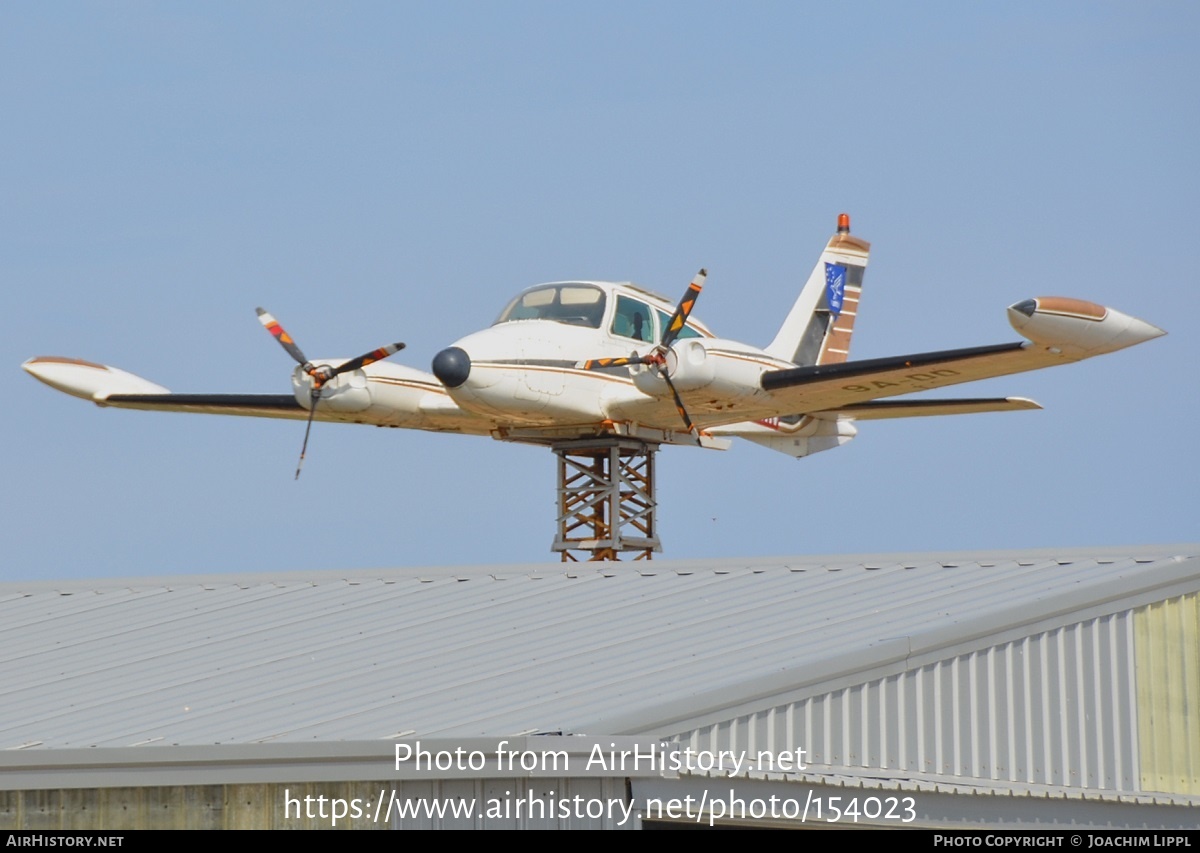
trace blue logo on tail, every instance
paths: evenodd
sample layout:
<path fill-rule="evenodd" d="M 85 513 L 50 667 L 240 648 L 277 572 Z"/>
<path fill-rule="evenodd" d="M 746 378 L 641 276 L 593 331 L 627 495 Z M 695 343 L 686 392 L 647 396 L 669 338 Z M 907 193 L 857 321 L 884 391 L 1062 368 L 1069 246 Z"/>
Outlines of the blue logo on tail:
<path fill-rule="evenodd" d="M 845 285 L 846 281 L 846 267 L 842 265 L 825 263 L 826 277 L 826 293 L 827 303 L 833 316 L 838 318 L 843 306 Z"/>

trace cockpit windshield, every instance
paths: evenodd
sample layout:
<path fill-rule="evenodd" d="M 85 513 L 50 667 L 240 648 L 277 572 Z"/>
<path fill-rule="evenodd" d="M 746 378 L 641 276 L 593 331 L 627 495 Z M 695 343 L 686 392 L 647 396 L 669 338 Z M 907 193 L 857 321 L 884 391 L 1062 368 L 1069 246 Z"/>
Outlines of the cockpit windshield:
<path fill-rule="evenodd" d="M 529 290 L 516 297 L 502 312 L 496 322 L 501 323 L 532 319 L 541 319 L 599 329 L 603 319 L 606 302 L 605 292 L 600 288 L 590 285 L 573 283 L 548 285 Z"/>

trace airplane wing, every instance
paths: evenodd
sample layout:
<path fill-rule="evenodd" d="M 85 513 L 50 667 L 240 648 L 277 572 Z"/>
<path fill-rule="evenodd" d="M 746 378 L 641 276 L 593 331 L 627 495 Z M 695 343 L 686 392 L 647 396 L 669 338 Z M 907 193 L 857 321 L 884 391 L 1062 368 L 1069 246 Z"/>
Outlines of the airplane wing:
<path fill-rule="evenodd" d="M 1081 301 L 1058 298 L 1041 298 L 1016 304 L 1009 309 L 1010 321 L 1029 341 L 766 371 L 760 378 L 761 389 L 770 400 L 771 414 L 833 412 L 851 414 L 850 409 L 876 400 L 1078 361 L 1134 345 L 1166 333 L 1159 328 L 1111 309 Z"/>
<path fill-rule="evenodd" d="M 487 435 L 493 427 L 490 423 L 457 407 L 434 376 L 403 366 L 378 363 L 357 371 L 361 377 L 339 376 L 327 385 L 313 420 L 364 424 Z M 215 394 L 177 393 L 134 374 L 110 366 L 71 358 L 43 356 L 28 360 L 21 366 L 31 375 L 54 388 L 103 407 L 302 420 L 307 420 L 310 412 L 291 394 Z"/>
<path fill-rule="evenodd" d="M 795 411 L 806 412 L 841 410 L 883 398 L 931 390 L 956 384 L 1046 367 L 1065 360 L 1022 342 L 1007 344 L 933 352 L 769 371 L 761 377 L 762 388 L 777 402 L 787 401 L 784 406 L 800 406 Z"/>
<path fill-rule="evenodd" d="M 304 420 L 308 418 L 308 410 L 300 406 L 293 395 L 241 394 L 166 394 L 113 394 L 96 401 L 99 405 L 133 409 L 280 418 Z M 320 412 L 316 419 L 325 419 Z"/>
<path fill-rule="evenodd" d="M 21 367 L 40 381 L 70 395 L 90 400 L 103 407 L 281 418 L 306 420 L 309 412 L 297 403 L 294 395 L 246 394 L 174 394 L 163 386 L 114 367 L 78 359 L 53 356 L 39 356 L 25 362 Z M 325 413 L 318 412 L 318 420 Z"/>

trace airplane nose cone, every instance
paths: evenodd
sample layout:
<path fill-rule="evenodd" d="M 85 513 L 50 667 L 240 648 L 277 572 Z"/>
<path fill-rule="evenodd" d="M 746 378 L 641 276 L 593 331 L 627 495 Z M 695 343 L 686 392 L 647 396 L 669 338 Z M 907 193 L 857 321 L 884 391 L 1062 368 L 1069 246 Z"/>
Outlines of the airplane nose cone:
<path fill-rule="evenodd" d="M 432 363 L 432 372 L 443 385 L 448 388 L 458 388 L 466 381 L 470 373 L 471 367 L 470 357 L 464 350 L 458 347 L 449 347 L 436 354 Z"/>
<path fill-rule="evenodd" d="M 1038 307 L 1038 303 L 1036 299 L 1030 299 L 1017 303 L 1009 307 L 1009 312 L 1018 312 L 1026 317 L 1032 317 Z"/>

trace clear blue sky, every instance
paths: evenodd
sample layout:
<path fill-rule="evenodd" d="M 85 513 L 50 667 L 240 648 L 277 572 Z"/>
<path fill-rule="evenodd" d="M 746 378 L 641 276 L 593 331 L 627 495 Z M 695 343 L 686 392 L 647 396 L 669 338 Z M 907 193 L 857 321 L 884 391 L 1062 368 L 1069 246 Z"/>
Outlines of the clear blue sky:
<path fill-rule="evenodd" d="M 409 343 L 397 359 L 425 370 L 437 350 L 490 322 L 513 293 L 533 283 L 573 278 L 630 279 L 674 297 L 701 265 L 711 274 L 695 314 L 724 336 L 766 344 L 843 209 L 874 249 L 853 349 L 857 359 L 1014 340 L 1003 309 L 1031 295 L 1069 295 L 1106 303 L 1168 329 L 1169 337 L 1088 363 L 962 387 L 963 393 L 1033 396 L 1046 411 L 864 424 L 850 445 L 797 462 L 746 443 L 722 453 L 668 447 L 659 458 L 663 558 L 1183 542 L 1197 540 L 1200 194 L 1200 7 L 1187 3 L 256 3 L 9 3 L 0 8 L 2 319 L 3 579 L 552 561 L 554 466 L 550 452 L 477 439 L 317 423 L 302 480 L 291 480 L 303 430 L 301 423 L 103 410 L 47 389 L 18 368 L 31 355 L 68 355 L 120 366 L 179 391 L 286 392 L 291 362 L 255 321 L 254 306 L 268 306 L 311 355 L 350 356 L 392 339 Z"/>

